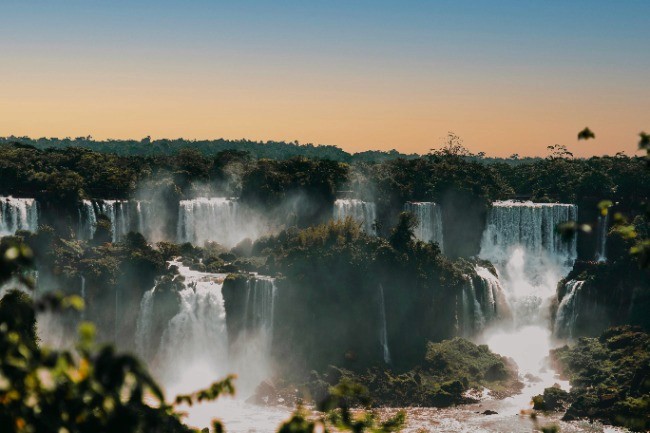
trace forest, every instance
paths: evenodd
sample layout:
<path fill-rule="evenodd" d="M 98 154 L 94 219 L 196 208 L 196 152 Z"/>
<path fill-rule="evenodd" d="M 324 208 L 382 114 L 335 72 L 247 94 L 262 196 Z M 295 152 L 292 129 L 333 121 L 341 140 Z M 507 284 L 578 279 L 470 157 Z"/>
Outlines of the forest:
<path fill-rule="evenodd" d="M 650 280 L 648 260 L 650 170 L 646 156 L 573 157 L 564 146 L 551 146 L 546 158 L 489 158 L 469 153 L 452 133 L 443 147 L 421 156 L 376 151 L 351 155 L 335 147 L 272 142 L 156 140 L 96 142 L 89 137 L 70 140 L 7 137 L 0 140 L 0 188 L 3 234 L 0 245 L 4 297 L 0 301 L 0 422 L 15 431 L 191 431 L 183 422 L 182 407 L 242 390 L 249 401 L 265 407 L 271 401 L 322 409 L 317 415 L 300 407 L 279 431 L 396 431 L 404 425 L 404 412 L 388 418 L 374 415 L 376 407 L 444 407 L 478 403 L 482 388 L 499 400 L 528 390 L 532 383 L 545 381 L 477 337 L 493 329 L 536 325 L 573 344 L 552 350 L 551 361 L 561 378 L 571 384 L 570 392 L 550 386 L 531 398 L 539 414 L 558 411 L 564 420 L 598 420 L 638 431 L 650 428 L 650 377 L 649 338 Z M 171 401 L 162 393 L 176 365 L 190 370 L 203 358 L 216 365 L 221 381 L 208 383 L 215 370 L 210 368 L 200 387 Z M 534 304 L 522 304 L 509 291 L 514 286 L 517 252 L 527 253 L 520 272 L 533 289 Z M 37 212 L 37 224 L 24 224 L 15 199 L 34 199 Z M 46 347 L 52 336 L 38 334 L 45 323 L 63 344 L 56 351 Z M 608 379 L 596 391 L 593 373 Z M 550 290 L 549 306 L 539 299 L 543 290 Z M 430 219 L 431 233 L 423 235 L 424 218 Z M 213 426 L 192 426 L 223 431 L 217 420 Z M 351 408 L 367 408 L 362 417 Z"/>

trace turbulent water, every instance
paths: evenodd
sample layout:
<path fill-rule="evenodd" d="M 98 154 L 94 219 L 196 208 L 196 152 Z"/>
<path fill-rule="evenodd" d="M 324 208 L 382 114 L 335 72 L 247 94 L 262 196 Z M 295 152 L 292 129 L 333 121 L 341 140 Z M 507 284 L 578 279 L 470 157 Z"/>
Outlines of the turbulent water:
<path fill-rule="evenodd" d="M 271 373 L 270 352 L 273 335 L 275 302 L 277 290 L 273 279 L 261 276 L 252 276 L 246 287 L 246 300 L 244 316 L 244 331 L 234 342 L 229 342 L 226 324 L 226 313 L 221 289 L 226 275 L 206 273 L 191 270 L 178 261 L 171 261 L 169 266 L 177 266 L 184 286 L 179 295 L 179 311 L 167 324 L 159 342 L 153 340 L 157 314 L 155 301 L 157 286 L 145 293 L 141 302 L 135 339 L 138 353 L 148 362 L 170 396 L 199 389 L 232 373 L 239 375 L 236 384 L 239 395 L 244 399 L 253 393 L 255 387 Z M 224 417 L 232 422 L 227 424 L 230 430 L 239 423 L 252 428 L 251 424 L 233 415 L 241 412 L 245 418 L 261 409 L 242 403 L 242 401 L 226 401 L 213 405 L 202 405 L 189 408 L 189 422 L 198 426 L 206 426 L 214 416 Z M 287 411 L 271 409 L 269 418 L 258 420 L 258 426 L 267 425 L 270 419 L 282 420 Z"/>
<path fill-rule="evenodd" d="M 566 387 L 542 362 L 553 343 L 551 329 L 559 336 L 569 336 L 577 317 L 577 300 L 584 281 L 569 280 L 554 323 L 550 324 L 549 307 L 558 283 L 568 272 L 576 257 L 575 238 L 565 243 L 554 229 L 558 224 L 577 218 L 577 207 L 569 204 L 545 204 L 507 201 L 495 203 L 489 213 L 479 256 L 494 263 L 497 275 L 487 266 L 477 265 L 456 301 L 459 333 L 488 344 L 493 351 L 514 358 L 526 385 L 522 394 L 503 400 L 486 400 L 477 404 L 448 409 L 408 408 L 407 432 L 425 430 L 435 432 L 529 432 L 546 423 L 559 424 L 563 432 L 591 432 L 616 431 L 597 424 L 560 422 L 557 415 L 541 414 L 536 421 L 519 411 L 530 407 L 530 397 L 556 382 Z M 168 397 L 196 390 L 231 373 L 237 373 L 238 398 L 186 408 L 189 425 L 204 427 L 215 417 L 222 419 L 229 432 L 275 432 L 280 422 L 288 418 L 292 408 L 254 406 L 244 402 L 257 385 L 272 375 L 271 349 L 275 338 L 275 308 L 278 292 L 273 278 L 251 275 L 246 286 L 242 332 L 230 342 L 228 333 L 222 288 L 225 275 L 193 271 L 177 260 L 168 263 L 178 268 L 183 289 L 178 292 L 178 312 L 161 322 L 156 300 L 160 288 L 158 284 L 142 296 L 134 341 L 138 352 L 167 391 Z M 264 230 L 264 225 L 249 216 L 236 200 L 224 198 L 200 198 L 179 202 L 177 240 L 201 244 L 206 241 L 215 241 L 232 247 L 246 237 L 255 238 Z M 79 209 L 79 236 L 88 240 L 95 235 L 98 215 L 105 214 L 113 224 L 112 239 L 119 242 L 131 230 L 150 236 L 161 231 L 154 222 L 156 213 L 149 201 L 84 200 Z M 38 224 L 38 207 L 33 199 L 1 198 L 0 234 L 10 234 L 20 229 L 35 230 Z M 407 203 L 404 208 L 418 216 L 417 238 L 443 245 L 441 211 L 436 203 Z M 335 201 L 334 219 L 350 217 L 359 222 L 366 232 L 375 234 L 376 209 L 373 203 L 348 199 Z M 56 346 L 69 346 L 59 320 L 41 314 L 38 319 L 43 341 Z M 379 284 L 377 296 L 379 323 L 377 331 L 384 362 L 390 364 L 391 354 L 388 342 L 384 288 Z M 605 261 L 606 217 L 599 221 L 597 258 Z M 487 409 L 496 410 L 498 415 L 487 416 L 476 414 Z M 83 275 L 80 282 L 80 295 L 85 298 L 86 287 Z M 116 308 L 116 324 L 120 320 Z"/>
<path fill-rule="evenodd" d="M 437 243 L 442 251 L 444 251 L 443 235 L 442 216 L 441 209 L 439 205 L 433 202 L 407 202 L 404 206 L 404 210 L 412 213 L 417 217 L 418 223 L 414 231 L 415 237 L 421 241 L 428 242 L 432 241 Z"/>
<path fill-rule="evenodd" d="M 357 199 L 337 199 L 334 204 L 334 214 L 333 216 L 335 220 L 343 220 L 349 217 L 360 223 L 362 228 L 366 233 L 374 235 L 376 234 L 375 224 L 376 216 L 376 207 L 374 203 L 362 201 Z"/>
<path fill-rule="evenodd" d="M 577 219 L 577 206 L 568 204 L 544 204 L 506 201 L 494 203 L 489 213 L 481 245 L 480 257 L 492 261 L 498 273 L 512 316 L 512 320 L 501 321 L 487 328 L 480 339 L 496 352 L 513 358 L 518 364 L 520 373 L 527 386 L 522 395 L 514 399 L 527 407 L 530 396 L 542 392 L 543 388 L 557 383 L 564 387 L 569 385 L 561 381 L 544 365 L 544 361 L 554 344 L 551 333 L 550 312 L 551 301 L 555 295 L 558 282 L 569 272 L 576 257 L 576 238 L 563 241 L 557 233 L 555 228 L 561 223 Z M 501 403 L 507 405 L 508 401 Z"/>
<path fill-rule="evenodd" d="M 153 341 L 153 330 L 155 326 L 157 314 L 155 307 L 156 287 L 145 293 L 141 302 L 141 309 L 138 319 L 136 334 L 136 345 L 140 354 L 151 364 L 155 373 L 169 389 L 175 389 L 182 392 L 201 388 L 211 379 L 228 375 L 228 340 L 225 313 L 221 289 L 225 275 L 219 274 L 209 274 L 191 270 L 178 261 L 172 261 L 169 266 L 177 266 L 183 279 L 184 289 L 179 292 L 179 312 L 168 322 L 160 341 Z"/>
<path fill-rule="evenodd" d="M 246 299 L 244 315 L 244 330 L 235 341 L 229 343 L 226 322 L 226 314 L 221 289 L 226 275 L 205 273 L 191 270 L 178 261 L 169 262 L 169 266 L 177 266 L 185 288 L 179 292 L 180 310 L 168 323 L 160 341 L 152 341 L 157 314 L 155 301 L 157 286 L 145 293 L 142 298 L 135 339 L 138 352 L 148 363 L 167 391 L 169 397 L 203 388 L 211 382 L 219 380 L 232 373 L 239 374 L 236 383 L 238 399 L 223 398 L 216 402 L 180 408 L 188 413 L 187 424 L 198 427 L 206 427 L 215 416 L 223 420 L 229 432 L 275 432 L 280 423 L 290 415 L 288 408 L 264 408 L 245 403 L 245 399 L 254 391 L 256 384 L 270 376 L 270 352 L 273 335 L 275 302 L 278 290 L 273 279 L 261 276 L 251 276 L 246 286 Z"/>
<path fill-rule="evenodd" d="M 554 331 L 557 336 L 572 338 L 575 326 L 578 316 L 578 311 L 579 294 L 585 282 L 580 280 L 571 280 L 565 283 L 566 292 L 558 308 L 556 318 L 554 325 Z"/>
<path fill-rule="evenodd" d="M 486 268 L 481 266 L 475 266 L 477 279 L 470 276 L 466 276 L 466 281 L 461 294 L 459 309 L 457 313 L 458 321 L 459 334 L 467 337 L 471 337 L 484 330 L 486 326 L 499 319 L 503 319 L 510 316 L 510 308 L 507 301 L 505 293 L 499 279 Z"/>
<path fill-rule="evenodd" d="M 19 230 L 26 230 L 34 232 L 38 229 L 38 207 L 37 203 L 34 199 L 26 198 L 0 197 L 0 236 L 12 235 Z"/>
<path fill-rule="evenodd" d="M 577 244 L 575 236 L 566 241 L 562 240 L 556 229 L 559 224 L 577 219 L 577 206 L 568 204 L 545 204 L 507 201 L 495 203 L 489 213 L 487 223 L 481 245 L 480 257 L 491 261 L 495 266 L 506 291 L 516 324 L 545 324 L 547 311 L 542 304 L 550 299 L 555 293 L 557 284 L 569 271 L 575 260 Z"/>

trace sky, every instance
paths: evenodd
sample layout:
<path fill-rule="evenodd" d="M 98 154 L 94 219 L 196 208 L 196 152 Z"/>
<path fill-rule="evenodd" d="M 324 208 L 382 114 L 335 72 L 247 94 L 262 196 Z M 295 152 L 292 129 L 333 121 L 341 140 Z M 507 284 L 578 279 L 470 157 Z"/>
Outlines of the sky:
<path fill-rule="evenodd" d="M 160 138 L 281 140 L 336 145 L 351 153 L 371 149 L 423 153 L 440 146 L 449 130 L 462 138 L 466 148 L 493 156 L 546 155 L 548 145 L 564 144 L 577 156 L 636 152 L 639 132 L 650 130 L 650 0 L 603 0 L 295 1 L 246 1 L 0 0 L 0 136 L 125 138 Z M 575 135 L 587 125 L 596 133 L 596 140 L 578 142 Z"/>

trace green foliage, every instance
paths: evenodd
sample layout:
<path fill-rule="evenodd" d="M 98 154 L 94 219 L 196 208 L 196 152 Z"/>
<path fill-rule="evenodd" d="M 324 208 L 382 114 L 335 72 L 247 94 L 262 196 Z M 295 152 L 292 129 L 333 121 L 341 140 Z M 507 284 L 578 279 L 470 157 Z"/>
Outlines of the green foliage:
<path fill-rule="evenodd" d="M 335 381 L 343 388 L 365 384 L 368 389 L 360 388 L 364 392 L 355 392 L 354 405 L 400 407 L 410 406 L 443 407 L 475 401 L 465 393 L 471 390 L 480 390 L 484 387 L 488 387 L 497 395 L 503 396 L 519 391 L 522 385 L 518 380 L 517 368 L 505 358 L 492 352 L 484 345 L 478 346 L 464 339 L 455 338 L 438 343 L 428 343 L 426 356 L 418 364 L 408 371 L 398 372 L 381 367 L 371 368 L 361 372 L 330 367 L 323 376 L 313 373 L 310 385 L 312 395 L 320 396 L 323 383 Z"/>
<path fill-rule="evenodd" d="M 614 424 L 624 426 L 637 431 L 647 431 L 650 427 L 650 411 L 647 410 L 650 399 L 650 335 L 637 329 L 629 327 L 610 328 L 598 338 L 581 338 L 573 349 L 567 346 L 551 352 L 552 358 L 562 374 L 569 377 L 572 387 L 570 398 L 572 402 L 565 416 L 569 420 L 579 418 L 602 419 Z"/>
<path fill-rule="evenodd" d="M 503 357 L 490 351 L 486 345 L 476 345 L 467 340 L 460 338 L 456 338 L 438 343 L 427 343 L 426 366 L 430 368 L 431 374 L 440 374 L 440 381 L 449 378 L 466 378 L 470 387 L 478 387 L 485 386 L 495 389 L 494 383 L 503 383 L 509 381 L 516 382 L 516 366 Z"/>
<path fill-rule="evenodd" d="M 550 411 L 557 411 L 565 408 L 570 400 L 570 394 L 558 387 L 551 387 L 545 389 L 543 394 L 535 396 L 532 398 L 535 410 Z"/>

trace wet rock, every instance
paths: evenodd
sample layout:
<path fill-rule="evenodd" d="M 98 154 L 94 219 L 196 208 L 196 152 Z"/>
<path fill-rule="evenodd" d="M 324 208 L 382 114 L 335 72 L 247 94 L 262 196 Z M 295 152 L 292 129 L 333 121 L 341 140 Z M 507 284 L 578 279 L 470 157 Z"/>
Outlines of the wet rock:
<path fill-rule="evenodd" d="M 542 379 L 537 376 L 533 375 L 534 374 L 527 373 L 524 377 L 528 382 L 533 383 L 538 383 L 542 382 Z"/>
<path fill-rule="evenodd" d="M 272 384 L 267 381 L 262 381 L 257 387 L 254 395 L 247 399 L 245 402 L 258 405 L 267 405 L 269 401 L 275 401 L 277 392 L 275 388 Z"/>

